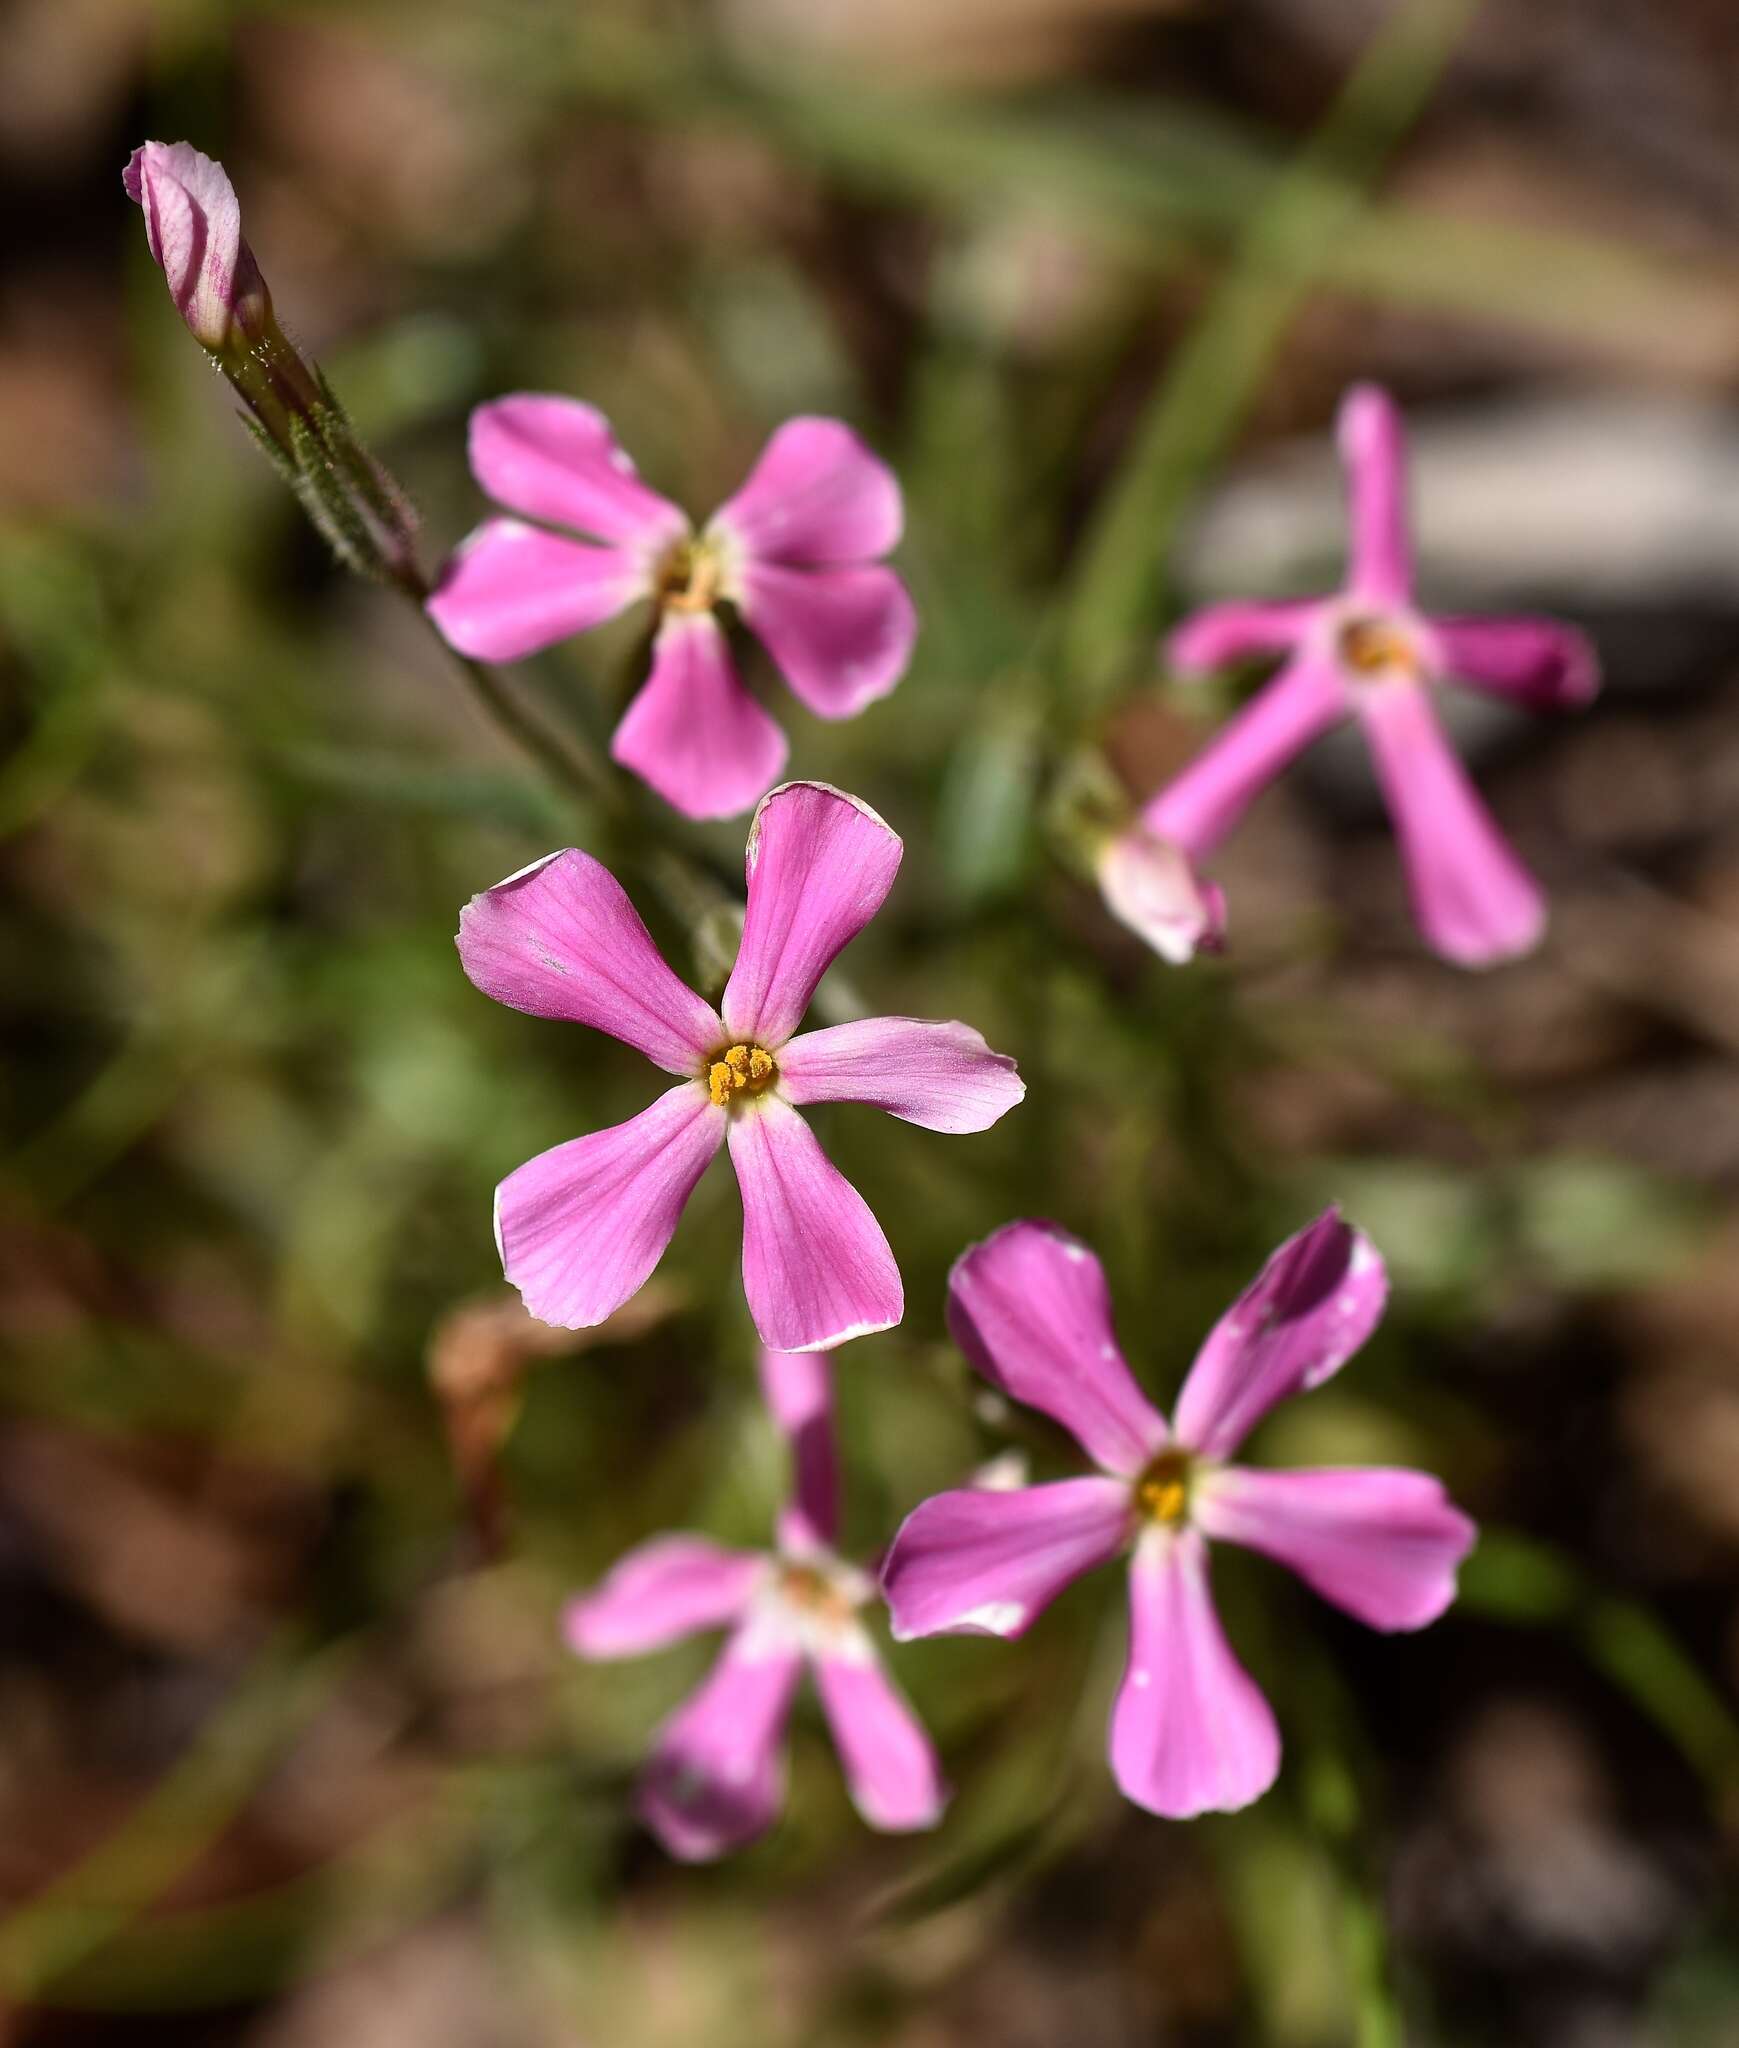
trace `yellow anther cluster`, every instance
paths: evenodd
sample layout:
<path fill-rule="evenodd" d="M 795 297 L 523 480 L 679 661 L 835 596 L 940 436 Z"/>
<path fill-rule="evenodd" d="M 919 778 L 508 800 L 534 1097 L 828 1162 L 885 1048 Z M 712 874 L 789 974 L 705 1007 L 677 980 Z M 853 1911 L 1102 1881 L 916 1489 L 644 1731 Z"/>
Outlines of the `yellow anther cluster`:
<path fill-rule="evenodd" d="M 800 1609 L 826 1619 L 843 1621 L 852 1611 L 851 1599 L 837 1581 L 821 1570 L 805 1564 L 786 1563 L 780 1572 L 779 1588 L 786 1600 Z"/>
<path fill-rule="evenodd" d="M 1420 668 L 1418 651 L 1410 636 L 1402 629 L 1381 618 L 1351 620 L 1340 631 L 1338 645 L 1340 660 L 1359 675 L 1375 675 L 1396 670 L 1416 675 Z"/>
<path fill-rule="evenodd" d="M 740 1043 L 730 1047 L 708 1065 L 707 1079 L 713 1104 L 724 1106 L 734 1097 L 759 1095 L 776 1076 L 775 1064 L 770 1054 L 760 1047 Z"/>
<path fill-rule="evenodd" d="M 702 540 L 690 539 L 676 544 L 665 557 L 657 573 L 657 595 L 662 607 L 688 613 L 710 611 L 719 600 L 722 572 L 719 557 L 714 549 Z"/>
<path fill-rule="evenodd" d="M 1137 1483 L 1136 1498 L 1141 1512 L 1162 1525 L 1175 1525 L 1184 1519 L 1188 1511 L 1192 1462 L 1189 1453 L 1174 1449 L 1162 1452 L 1152 1461 Z"/>

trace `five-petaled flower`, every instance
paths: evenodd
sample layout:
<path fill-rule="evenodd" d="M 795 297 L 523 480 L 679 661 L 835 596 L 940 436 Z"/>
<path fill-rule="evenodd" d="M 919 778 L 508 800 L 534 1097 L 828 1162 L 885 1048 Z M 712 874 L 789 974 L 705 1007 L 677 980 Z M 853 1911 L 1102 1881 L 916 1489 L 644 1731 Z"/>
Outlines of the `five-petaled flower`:
<path fill-rule="evenodd" d="M 1070 1581 L 1130 1549 L 1130 1651 L 1110 1730 L 1111 1763 L 1121 1790 L 1137 1804 L 1170 1818 L 1238 1808 L 1266 1791 L 1278 1771 L 1279 1735 L 1267 1702 L 1227 1645 L 1211 1602 L 1207 1539 L 1243 1544 L 1288 1566 L 1318 1593 L 1378 1629 L 1417 1629 L 1445 1610 L 1476 1531 L 1429 1475 L 1385 1468 L 1262 1471 L 1227 1462 L 1259 1419 L 1280 1399 L 1323 1383 L 1358 1349 L 1379 1319 L 1387 1293 L 1384 1269 L 1372 1246 L 1331 1210 L 1280 1248 L 1209 1336 L 1184 1384 L 1170 1428 L 1137 1387 L 1116 1343 L 1104 1273 L 1086 1246 L 1049 1224 L 1017 1221 L 962 1256 L 950 1281 L 949 1322 L 958 1344 L 994 1387 L 1062 1423 L 1102 1472 L 1006 1493 L 966 1489 L 928 1499 L 905 1520 L 882 1573 L 897 1640 L 956 1630 L 1016 1637 Z"/>
<path fill-rule="evenodd" d="M 785 735 L 736 672 L 717 609 L 727 602 L 761 640 L 798 698 L 821 718 L 846 719 L 893 689 L 907 665 L 916 634 L 915 612 L 900 577 L 878 560 L 900 540 L 902 497 L 895 476 L 842 422 L 796 417 L 775 430 L 745 482 L 697 534 L 682 509 L 644 485 L 604 417 L 589 405 L 557 396 L 520 394 L 485 404 L 471 415 L 472 471 L 487 494 L 520 516 L 489 518 L 460 545 L 428 606 L 446 640 L 466 655 L 493 662 L 517 659 L 600 623 L 645 598 L 658 609 L 651 672 L 614 733 L 611 753 L 686 816 L 709 819 L 742 813 L 775 781 L 787 758 Z M 532 520 L 590 537 L 576 540 Z"/>
<path fill-rule="evenodd" d="M 705 1166 L 727 1143 L 744 1200 L 743 1281 L 762 1342 L 785 1352 L 823 1348 L 897 1324 L 903 1313 L 903 1285 L 885 1237 L 862 1197 L 829 1162 L 797 1106 L 835 1100 L 865 1103 L 932 1130 L 959 1133 L 986 1130 L 1025 1095 L 1014 1064 L 965 1024 L 891 1016 L 797 1033 L 817 984 L 834 957 L 875 915 L 892 885 L 903 851 L 899 836 L 859 800 L 820 783 L 795 782 L 771 792 L 758 807 L 746 844 L 747 906 L 739 954 L 717 1011 L 674 976 L 615 878 L 595 859 L 574 849 L 554 854 L 470 901 L 457 938 L 465 971 L 483 992 L 526 1012 L 585 1023 L 627 1042 L 680 1081 L 630 1122 L 558 1145 L 512 1173 L 496 1191 L 496 1233 L 505 1271 L 536 1317 L 569 1328 L 595 1325 L 634 1294 L 654 1269 Z"/>
<path fill-rule="evenodd" d="M 1338 432 L 1350 495 L 1350 562 L 1344 589 L 1321 600 L 1219 603 L 1193 615 L 1175 629 L 1169 659 L 1181 672 L 1200 672 L 1249 657 L 1282 655 L 1282 671 L 1144 809 L 1147 831 L 1195 859 L 1208 855 L 1231 832 L 1254 797 L 1313 739 L 1350 715 L 1361 723 L 1398 833 L 1416 920 L 1436 951 L 1465 966 L 1485 966 L 1530 950 L 1544 929 L 1542 893 L 1502 838 L 1441 728 L 1431 698 L 1436 685 L 1451 677 L 1536 709 L 1570 709 L 1588 703 L 1599 685 L 1595 654 L 1583 635 L 1539 617 L 1428 616 L 1415 608 L 1401 420 L 1391 398 L 1373 386 L 1359 386 L 1342 403 Z"/>
<path fill-rule="evenodd" d="M 567 1607 L 566 1634 L 572 1649 L 589 1660 L 639 1655 L 706 1629 L 729 1628 L 729 1639 L 710 1675 L 661 1728 L 642 1778 L 638 1808 L 672 1855 L 691 1861 L 712 1859 L 748 1843 L 771 1826 L 784 1797 L 784 1729 L 805 1665 L 811 1670 L 857 1809 L 872 1827 L 897 1833 L 934 1826 L 948 1799 L 932 1746 L 883 1664 L 857 1612 L 876 1596 L 873 1579 L 838 1558 L 838 1490 L 829 1359 L 819 1355 L 763 1352 L 760 1375 L 769 1406 L 791 1445 L 796 1470 L 794 1498 L 780 1515 L 772 1553 L 730 1551 L 692 1534 L 659 1537 L 623 1557 L 596 1589 Z"/>

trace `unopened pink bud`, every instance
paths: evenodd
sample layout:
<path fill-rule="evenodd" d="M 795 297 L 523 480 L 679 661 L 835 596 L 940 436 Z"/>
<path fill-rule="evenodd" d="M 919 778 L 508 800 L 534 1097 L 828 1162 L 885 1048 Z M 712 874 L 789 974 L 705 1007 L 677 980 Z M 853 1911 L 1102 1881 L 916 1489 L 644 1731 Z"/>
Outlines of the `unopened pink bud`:
<path fill-rule="evenodd" d="M 239 201 L 222 166 L 190 145 L 149 142 L 135 151 L 122 176 L 126 192 L 143 209 L 151 254 L 164 271 L 172 299 L 194 336 L 210 351 L 221 356 L 259 336 L 271 318 L 270 295 L 241 229 Z"/>

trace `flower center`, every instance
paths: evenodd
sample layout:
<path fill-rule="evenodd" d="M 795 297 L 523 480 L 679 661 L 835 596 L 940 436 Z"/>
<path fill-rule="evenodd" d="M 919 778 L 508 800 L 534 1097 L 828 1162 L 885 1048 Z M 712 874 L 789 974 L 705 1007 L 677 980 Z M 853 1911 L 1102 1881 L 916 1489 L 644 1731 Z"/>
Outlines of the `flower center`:
<path fill-rule="evenodd" d="M 724 1106 L 736 1100 L 752 1098 L 764 1092 L 777 1077 L 777 1067 L 770 1053 L 758 1046 L 739 1042 L 722 1051 L 706 1065 L 706 1079 L 714 1105 Z"/>
<path fill-rule="evenodd" d="M 655 572 L 655 593 L 660 607 L 690 614 L 710 611 L 720 598 L 724 568 L 717 550 L 703 539 L 692 537 L 677 542 L 666 554 Z"/>
<path fill-rule="evenodd" d="M 846 1589 L 832 1576 L 818 1567 L 804 1563 L 786 1562 L 780 1566 L 778 1585 L 780 1595 L 792 1607 L 806 1615 L 825 1622 L 842 1622 L 850 1617 L 855 1605 Z"/>
<path fill-rule="evenodd" d="M 1175 1526 L 1186 1518 L 1189 1505 L 1194 1460 L 1189 1452 L 1180 1448 L 1169 1448 L 1156 1455 L 1136 1482 L 1135 1497 L 1138 1512 L 1163 1526 Z"/>
<path fill-rule="evenodd" d="M 1370 678 L 1397 671 L 1418 677 L 1423 671 L 1419 648 L 1404 627 L 1382 616 L 1351 618 L 1338 631 L 1337 652 L 1340 663 L 1357 677 Z"/>

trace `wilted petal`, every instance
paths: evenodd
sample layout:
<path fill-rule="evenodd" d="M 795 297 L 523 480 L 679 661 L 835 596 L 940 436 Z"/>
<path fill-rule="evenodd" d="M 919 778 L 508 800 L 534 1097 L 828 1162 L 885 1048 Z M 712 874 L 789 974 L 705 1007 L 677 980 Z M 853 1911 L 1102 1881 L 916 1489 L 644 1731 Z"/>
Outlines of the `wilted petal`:
<path fill-rule="evenodd" d="M 462 912 L 457 942 L 464 970 L 477 987 L 500 1002 L 534 1015 L 583 1023 L 630 1044 L 667 1072 L 698 1075 L 706 1056 L 720 1044 L 724 1029 L 717 1013 L 669 969 L 621 886 L 603 865 L 581 850 L 570 849 L 551 855 L 470 900 Z"/>
<path fill-rule="evenodd" d="M 1488 966 L 1530 951 L 1543 935 L 1547 910 L 1542 892 L 1503 838 L 1444 733 L 1425 689 L 1416 683 L 1394 682 L 1363 692 L 1358 706 L 1400 845 L 1415 919 L 1428 942 L 1445 958 L 1468 967 Z"/>
<path fill-rule="evenodd" d="M 1211 1458 L 1226 1458 L 1276 1402 L 1325 1382 L 1362 1346 L 1380 1319 L 1388 1295 L 1385 1269 L 1376 1249 L 1332 1208 L 1282 1245 L 1268 1260 L 1254 1282 L 1221 1318 L 1198 1354 L 1182 1390 L 1173 1422 L 1179 1442 Z"/>
<path fill-rule="evenodd" d="M 1117 1479 L 1095 1475 L 1004 1492 L 975 1488 L 947 1492 L 924 1501 L 905 1519 L 890 1549 L 881 1574 L 894 1636 L 901 1641 L 941 1633 L 977 1633 L 1016 1638 L 1071 1582 L 1117 1554 L 1131 1530 L 1130 1488 Z"/>
<path fill-rule="evenodd" d="M 789 1041 L 779 1054 L 781 1092 L 792 1102 L 849 1101 L 877 1107 L 924 1128 L 953 1133 L 984 1131 L 1025 1097 L 1014 1059 L 991 1051 L 979 1032 L 962 1023 L 902 1018 L 875 1018 L 810 1032 Z"/>
<path fill-rule="evenodd" d="M 821 718 L 848 718 L 893 689 L 908 665 L 918 629 L 916 611 L 900 578 L 887 568 L 799 569 L 758 562 L 750 565 L 741 574 L 739 603 L 744 620 L 761 639 L 797 697 Z"/>
<path fill-rule="evenodd" d="M 591 1660 L 632 1656 L 655 1650 L 700 1631 L 722 1627 L 739 1619 L 768 1570 L 768 1560 L 760 1554 L 729 1551 L 700 1537 L 680 1534 L 657 1538 L 624 1555 L 592 1591 L 569 1601 L 564 1613 L 564 1634 L 574 1652 Z"/>
<path fill-rule="evenodd" d="M 1140 1542 L 1130 1568 L 1130 1655 L 1113 1714 L 1109 1748 L 1117 1783 L 1128 1798 L 1149 1811 L 1175 1819 L 1244 1807 L 1268 1789 L 1278 1772 L 1281 1740 L 1264 1695 L 1236 1659 L 1221 1629 L 1209 1586 L 1206 1546 L 1194 1530 L 1155 1530 Z"/>
<path fill-rule="evenodd" d="M 839 564 L 868 561 L 889 552 L 900 539 L 903 515 L 900 488 L 891 470 L 843 423 L 827 418 L 799 416 L 774 431 L 744 485 L 715 515 L 711 525 L 735 536 L 748 555 L 770 561 L 797 564 Z"/>
<path fill-rule="evenodd" d="M 910 1706 L 886 1672 L 867 1637 L 860 1634 L 842 1651 L 817 1657 L 814 1668 L 817 1687 L 855 1806 L 868 1825 L 887 1832 L 906 1832 L 934 1826 L 949 1798 L 933 1746 Z"/>
<path fill-rule="evenodd" d="M 1342 401 L 1336 430 L 1349 493 L 1350 560 L 1346 585 L 1348 595 L 1379 608 L 1405 605 L 1410 598 L 1413 578 L 1404 431 L 1399 410 L 1386 391 L 1372 384 L 1354 386 Z"/>
<path fill-rule="evenodd" d="M 807 781 L 787 784 L 763 797 L 751 825 L 745 855 L 747 906 L 741 948 L 720 1007 L 733 1034 L 776 1050 L 801 1024 L 818 981 L 837 954 L 876 914 L 891 888 L 903 852 L 901 840 L 868 805 L 828 785 Z"/>
<path fill-rule="evenodd" d="M 744 1207 L 743 1278 L 749 1309 L 763 1343 L 778 1351 L 823 1349 L 898 1324 L 904 1311 L 899 1271 L 885 1237 L 863 1198 L 827 1159 L 812 1131 L 795 1109 L 767 1094 L 730 1119 L 729 1144 Z"/>
<path fill-rule="evenodd" d="M 1181 621 L 1168 638 L 1164 650 L 1170 666 L 1187 674 L 1203 673 L 1235 662 L 1292 650 L 1311 628 L 1323 606 L 1320 598 L 1283 601 L 1237 600 L 1204 607 Z"/>
<path fill-rule="evenodd" d="M 608 541 L 630 544 L 642 553 L 684 537 L 690 524 L 679 508 L 643 484 L 604 416 L 591 406 L 563 396 L 525 393 L 507 396 L 474 409 L 468 434 L 471 466 L 477 482 L 493 500 L 529 518 L 548 521 Z"/>
<path fill-rule="evenodd" d="M 1205 856 L 1233 830 L 1250 804 L 1310 742 L 1348 715 L 1349 690 L 1330 661 L 1304 653 L 1267 684 L 1217 732 L 1200 754 L 1144 807 L 1141 821 L 1151 834 L 1176 844 L 1192 857 Z"/>
<path fill-rule="evenodd" d="M 1539 711 L 1577 709 L 1594 699 L 1599 687 L 1599 665 L 1594 647 L 1584 634 L 1550 619 L 1516 616 L 1508 617 L 1432 617 L 1429 624 L 1444 670 L 1454 677 Z"/>
<path fill-rule="evenodd" d="M 704 1085 L 693 1081 L 673 1088 L 641 1114 L 623 1124 L 570 1141 L 539 1155 L 502 1181 L 496 1196 L 496 1234 L 506 1278 L 519 1289 L 529 1313 L 558 1327 L 588 1328 L 600 1323 L 637 1292 L 659 1262 L 690 1194 L 723 1138 L 727 1112 L 711 1103 Z"/>
<path fill-rule="evenodd" d="M 783 768 L 788 748 L 782 729 L 739 678 L 722 632 L 710 614 L 669 614 L 655 637 L 651 675 L 629 706 L 611 741 L 611 756 L 638 775 L 685 816 L 698 819 L 734 816 L 752 807 Z"/>
<path fill-rule="evenodd" d="M 1374 1468 L 1279 1471 L 1232 1467 L 1212 1474 L 1198 1486 L 1192 1503 L 1195 1520 L 1207 1536 L 1251 1548 L 1290 1568 L 1323 1597 L 1373 1627 L 1385 1630 L 1416 1629 L 1436 1619 L 1454 1599 L 1457 1569 L 1476 1539 L 1476 1526 L 1451 1503 L 1437 1479 L 1413 1470 Z"/>
<path fill-rule="evenodd" d="M 839 1479 L 834 1427 L 833 1364 L 823 1352 L 781 1352 L 762 1347 L 759 1360 L 761 1385 L 769 1410 L 790 1445 L 794 1471 L 794 1499 L 780 1515 L 779 1542 L 782 1550 L 799 1552 L 832 1546 L 838 1537 Z"/>
<path fill-rule="evenodd" d="M 1164 1422 L 1134 1381 L 1117 1345 L 1104 1269 L 1087 1246 L 1052 1224 L 1030 1220 L 1011 1223 L 961 1256 L 950 1275 L 947 1316 L 951 1334 L 982 1376 L 1017 1402 L 1040 1410 L 1061 1424 L 1102 1467 L 1125 1476 L 1136 1474 L 1167 1440 Z"/>
<path fill-rule="evenodd" d="M 464 655 L 487 662 L 514 661 L 595 626 L 650 593 L 647 569 L 626 551 L 589 545 L 544 532 L 515 518 L 487 520 L 451 555 L 426 606 L 446 642 Z"/>
<path fill-rule="evenodd" d="M 164 271 L 171 297 L 193 334 L 209 351 L 223 350 L 237 328 L 255 333 L 270 305 L 266 288 L 241 231 L 239 201 L 222 166 L 185 142 L 169 145 L 151 141 L 134 152 L 123 173 L 124 190 L 144 211 L 149 251 Z"/>
<path fill-rule="evenodd" d="M 1186 964 L 1198 951 L 1219 952 L 1225 935 L 1225 897 L 1219 886 L 1203 881 L 1182 848 L 1138 824 L 1107 841 L 1100 856 L 1096 874 L 1104 900 L 1113 914 L 1171 964 Z"/>
<path fill-rule="evenodd" d="M 740 1848 L 764 1832 L 776 1817 L 784 1795 L 783 1737 L 791 1703 L 803 1667 L 793 1644 L 769 1636 L 751 1622 L 732 1638 L 706 1680 L 665 1724 L 644 1770 L 637 1803 L 641 1817 L 673 1856 L 686 1861 L 707 1861 Z"/>

